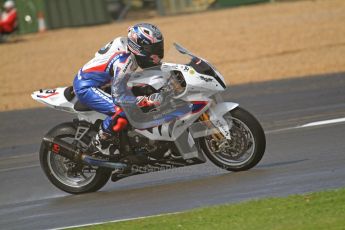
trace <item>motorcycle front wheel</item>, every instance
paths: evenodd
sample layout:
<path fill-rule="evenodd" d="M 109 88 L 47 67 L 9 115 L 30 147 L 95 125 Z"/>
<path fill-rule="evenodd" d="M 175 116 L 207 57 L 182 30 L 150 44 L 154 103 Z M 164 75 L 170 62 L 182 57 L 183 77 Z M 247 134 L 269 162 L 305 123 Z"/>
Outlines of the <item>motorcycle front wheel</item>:
<path fill-rule="evenodd" d="M 55 185 L 58 188 L 68 193 L 75 194 L 94 192 L 103 187 L 109 179 L 111 174 L 111 170 L 105 168 L 95 167 L 80 163 L 74 162 L 60 155 L 55 153 L 43 142 L 42 142 L 39 154 L 41 167 L 51 183 Z M 55 127 L 46 134 L 46 136 L 57 138 L 71 144 L 75 141 L 76 128 L 73 123 L 64 123 Z"/>
<path fill-rule="evenodd" d="M 200 146 L 208 158 L 216 165 L 224 169 L 231 171 L 242 171 L 247 170 L 257 165 L 264 155 L 266 144 L 265 134 L 260 124 L 255 117 L 245 110 L 237 106 L 234 110 L 230 111 L 224 115 L 224 119 L 228 122 L 231 135 L 231 141 L 224 138 L 219 140 L 213 135 L 207 136 L 200 138 Z"/>

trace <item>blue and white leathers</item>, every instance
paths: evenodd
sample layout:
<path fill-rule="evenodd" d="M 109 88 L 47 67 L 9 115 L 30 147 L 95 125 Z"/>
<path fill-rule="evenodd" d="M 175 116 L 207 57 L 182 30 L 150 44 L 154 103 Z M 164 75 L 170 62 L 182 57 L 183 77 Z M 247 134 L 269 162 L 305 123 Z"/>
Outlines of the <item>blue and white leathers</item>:
<path fill-rule="evenodd" d="M 121 89 L 117 89 L 113 88 L 113 98 L 111 97 L 100 89 L 102 87 L 110 84 L 113 82 L 119 82 L 121 77 L 125 76 L 125 74 L 130 73 L 136 70 L 137 66 L 134 55 L 127 50 L 127 38 L 121 37 L 112 41 L 98 51 L 93 59 L 92 59 L 81 68 L 73 81 L 74 91 L 81 103 L 87 106 L 91 109 L 107 115 L 109 116 L 104 120 L 102 125 L 103 130 L 110 132 L 112 119 L 111 117 L 115 112 L 115 103 L 117 100 L 116 95 L 121 96 L 120 93 Z M 123 112 L 120 116 L 126 116 Z"/>

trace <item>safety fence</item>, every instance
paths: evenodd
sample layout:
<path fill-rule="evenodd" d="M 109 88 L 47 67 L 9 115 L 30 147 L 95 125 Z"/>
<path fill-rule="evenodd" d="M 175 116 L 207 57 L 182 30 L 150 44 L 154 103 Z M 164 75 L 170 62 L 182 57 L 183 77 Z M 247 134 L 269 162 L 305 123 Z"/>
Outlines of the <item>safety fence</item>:
<path fill-rule="evenodd" d="M 111 21 L 109 13 L 107 11 L 106 4 L 106 0 L 15 0 L 15 4 L 17 9 L 18 15 L 19 29 L 20 33 L 29 33 L 65 27 L 70 27 L 94 25 L 98 24 L 107 23 Z"/>
<path fill-rule="evenodd" d="M 240 5 L 257 3 L 275 1 L 273 0 L 15 0 L 15 2 L 19 16 L 18 20 L 20 33 L 28 33 L 66 27 L 86 26 L 106 23 L 123 18 L 128 11 L 135 6 L 149 6 L 155 10 L 160 15 L 174 15 L 184 13 L 190 13 L 204 11 L 210 9 L 236 6 Z M 6 0 L 0 0 L 1 4 Z"/>

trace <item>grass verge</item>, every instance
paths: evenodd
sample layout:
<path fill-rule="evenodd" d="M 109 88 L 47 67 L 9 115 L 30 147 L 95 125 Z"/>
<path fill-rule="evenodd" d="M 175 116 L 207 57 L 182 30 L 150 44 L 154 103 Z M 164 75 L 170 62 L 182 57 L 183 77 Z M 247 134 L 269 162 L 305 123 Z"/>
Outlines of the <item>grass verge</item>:
<path fill-rule="evenodd" d="M 345 189 L 312 193 L 301 195 L 294 195 L 283 198 L 269 198 L 244 202 L 238 204 L 224 205 L 198 209 L 178 214 L 170 215 L 166 215 L 135 220 L 103 224 L 80 228 L 76 229 L 98 230 L 103 229 L 186 229 L 254 229 L 273 229 L 277 230 L 282 229 L 286 230 L 305 229 L 345 229 Z"/>

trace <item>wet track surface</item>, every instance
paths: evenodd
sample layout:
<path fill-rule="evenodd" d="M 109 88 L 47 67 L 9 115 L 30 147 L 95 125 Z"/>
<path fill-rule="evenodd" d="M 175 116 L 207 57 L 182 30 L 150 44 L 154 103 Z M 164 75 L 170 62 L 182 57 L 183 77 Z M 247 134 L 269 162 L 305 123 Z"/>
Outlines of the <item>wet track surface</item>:
<path fill-rule="evenodd" d="M 56 124 L 73 119 L 71 115 L 49 109 L 34 109 L 0 113 L 0 176 L 1 184 L 0 207 L 0 229 L 43 229 L 60 227 L 173 212 L 210 205 L 236 202 L 244 200 L 270 196 L 277 196 L 336 188 L 345 186 L 345 122 L 298 129 L 283 129 L 301 125 L 311 122 L 345 117 L 345 73 L 325 76 L 244 85 L 232 87 L 224 94 L 225 100 L 239 102 L 241 106 L 254 114 L 262 124 L 266 132 L 267 146 L 265 156 L 258 166 L 246 172 L 230 173 L 217 168 L 210 163 L 132 177 L 113 183 L 109 182 L 100 192 L 83 195 L 69 195 L 57 189 L 47 180 L 39 166 L 38 151 L 41 136 Z"/>

